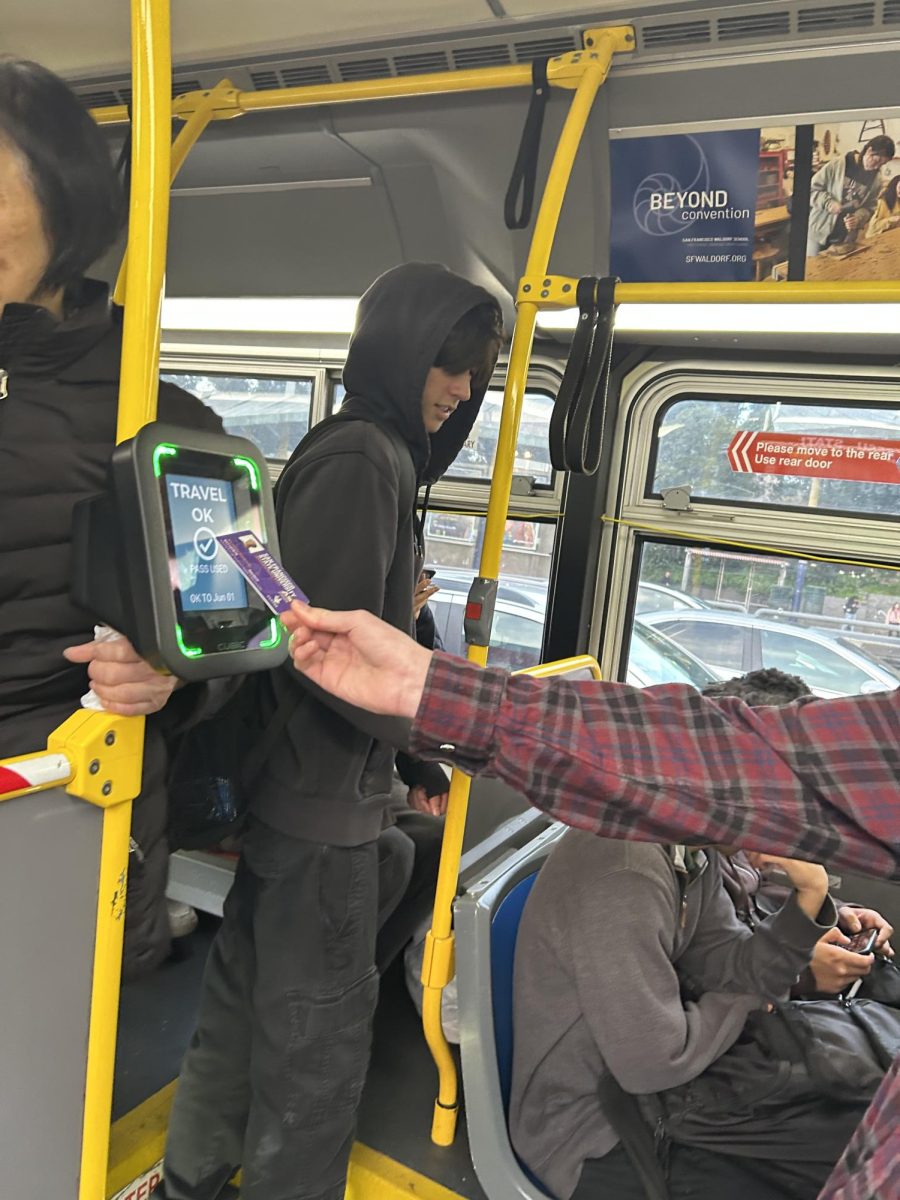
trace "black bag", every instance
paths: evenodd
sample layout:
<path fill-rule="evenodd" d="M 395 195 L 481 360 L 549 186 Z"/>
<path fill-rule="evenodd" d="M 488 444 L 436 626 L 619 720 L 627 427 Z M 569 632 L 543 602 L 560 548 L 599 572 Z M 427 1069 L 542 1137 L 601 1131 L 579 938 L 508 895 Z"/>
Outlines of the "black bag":
<path fill-rule="evenodd" d="M 216 712 L 182 734 L 171 753 L 167 785 L 169 805 L 168 837 L 171 849 L 200 849 L 216 845 L 239 832 L 245 819 L 249 793 L 279 735 L 301 700 L 300 687 L 290 701 L 272 711 L 272 703 L 268 701 L 268 671 L 242 677 L 231 696 Z"/>
<path fill-rule="evenodd" d="M 900 1009 L 900 970 L 895 963 L 877 954 L 870 973 L 862 979 L 862 984 L 857 994 L 857 999 L 868 999 Z"/>
<path fill-rule="evenodd" d="M 894 1057 L 900 1053 L 900 1012 L 871 1001 L 816 1000 L 776 1003 L 772 1012 L 751 1013 L 740 1039 L 696 1079 L 687 1084 L 657 1094 L 651 1102 L 671 1141 L 731 1154 L 812 1162 L 831 1156 L 846 1144 Z"/>

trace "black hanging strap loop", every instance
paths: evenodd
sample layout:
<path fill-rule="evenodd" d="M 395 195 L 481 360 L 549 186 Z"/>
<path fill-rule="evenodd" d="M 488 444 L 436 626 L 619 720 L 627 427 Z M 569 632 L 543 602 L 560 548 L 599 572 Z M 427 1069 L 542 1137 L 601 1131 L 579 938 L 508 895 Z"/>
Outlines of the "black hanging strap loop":
<path fill-rule="evenodd" d="M 550 90 L 547 77 L 548 57 L 533 60 L 532 66 L 533 89 L 520 144 L 504 203 L 504 218 L 506 226 L 511 230 L 527 228 L 531 219 L 544 114 Z M 520 209 L 516 211 L 520 190 L 521 194 Z"/>
<path fill-rule="evenodd" d="M 129 199 L 131 179 L 133 136 L 133 104 L 129 101 L 126 106 L 127 112 L 128 126 L 114 169 L 120 180 L 123 195 L 127 204 Z"/>
<path fill-rule="evenodd" d="M 591 276 L 580 279 L 575 292 L 579 315 L 566 366 L 554 406 L 549 427 L 549 443 L 551 463 L 554 470 L 563 471 L 567 468 L 565 445 L 570 413 L 581 388 L 593 340 L 597 314 L 596 303 L 596 287 L 598 280 Z"/>
<path fill-rule="evenodd" d="M 592 475 L 599 467 L 604 441 L 608 390 L 615 316 L 615 278 L 586 277 L 579 282 L 576 294 L 579 310 L 579 318 L 567 364 L 550 422 L 550 457 L 554 469 Z"/>

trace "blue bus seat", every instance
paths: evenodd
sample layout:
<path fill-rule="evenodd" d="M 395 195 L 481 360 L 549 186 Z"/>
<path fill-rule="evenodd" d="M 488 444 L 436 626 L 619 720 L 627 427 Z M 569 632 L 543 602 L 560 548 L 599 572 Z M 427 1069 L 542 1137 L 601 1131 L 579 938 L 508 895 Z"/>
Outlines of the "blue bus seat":
<path fill-rule="evenodd" d="M 499 864 L 460 896 L 455 904 L 456 960 L 460 1026 L 460 1044 L 466 1115 L 473 1164 L 480 1183 L 489 1200 L 553 1200 L 520 1163 L 510 1142 L 507 1123 L 513 1053 L 513 970 L 517 936 L 523 909 L 540 867 L 566 828 L 554 824 Z"/>
<path fill-rule="evenodd" d="M 508 1117 L 513 1051 L 513 978 L 515 949 L 522 912 L 537 876 L 536 871 L 520 880 L 504 897 L 495 912 L 491 924 L 491 989 L 496 1053 L 504 1113 Z"/>

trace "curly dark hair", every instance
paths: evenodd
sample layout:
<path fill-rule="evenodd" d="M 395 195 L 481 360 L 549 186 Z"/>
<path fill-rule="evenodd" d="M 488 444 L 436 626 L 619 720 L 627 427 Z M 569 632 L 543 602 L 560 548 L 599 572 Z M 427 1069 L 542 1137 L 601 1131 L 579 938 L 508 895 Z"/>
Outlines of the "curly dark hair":
<path fill-rule="evenodd" d="M 707 685 L 702 691 L 703 695 L 712 698 L 733 697 L 743 700 L 749 707 L 778 706 L 790 703 L 798 699 L 812 695 L 811 690 L 805 682 L 797 676 L 788 674 L 775 668 L 767 668 L 752 671 L 732 679 Z"/>

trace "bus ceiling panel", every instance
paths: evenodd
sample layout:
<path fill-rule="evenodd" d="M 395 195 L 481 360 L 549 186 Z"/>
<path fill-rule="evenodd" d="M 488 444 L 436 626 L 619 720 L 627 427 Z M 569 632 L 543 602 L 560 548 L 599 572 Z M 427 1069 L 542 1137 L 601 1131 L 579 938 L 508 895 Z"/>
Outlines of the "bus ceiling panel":
<path fill-rule="evenodd" d="M 513 295 L 528 252 L 530 230 L 511 232 L 504 226 L 502 202 L 524 120 L 525 98 L 500 93 L 487 97 L 432 98 L 427 103 L 344 107 L 322 114 L 279 114 L 289 120 L 229 123 L 213 129 L 198 143 L 177 181 L 172 206 L 168 290 L 170 295 L 359 295 L 381 267 L 415 259 L 440 260 L 499 294 Z M 605 269 L 607 211 L 605 102 L 601 93 L 575 167 L 552 260 L 556 270 L 577 275 Z M 547 114 L 540 175 L 544 179 L 567 106 L 567 97 L 554 95 Z M 260 255 L 260 238 L 271 251 L 270 257 Z"/>
<path fill-rule="evenodd" d="M 900 8 L 898 4 L 897 39 L 863 47 L 824 48 L 816 53 L 795 51 L 789 54 L 756 54 L 726 63 L 719 61 L 670 63 L 651 71 L 613 73 L 607 86 L 611 129 L 625 129 L 631 134 L 660 132 L 660 126 L 686 125 L 693 128 L 710 122 L 751 125 L 761 119 L 803 117 L 826 113 L 884 109 L 897 104 L 897 66 L 900 47 Z"/>
<path fill-rule="evenodd" d="M 380 187 L 367 188 L 325 188 L 300 191 L 280 190 L 246 194 L 230 192 L 179 198 L 171 208 L 166 294 L 173 296 L 238 296 L 359 295 L 361 281 L 367 282 L 405 258 L 387 193 Z"/>
<path fill-rule="evenodd" d="M 438 3 L 423 3 L 419 0 L 387 0 L 374 6 L 370 0 L 332 0 L 327 4 L 298 3 L 294 0 L 272 0 L 249 4 L 244 0 L 180 0 L 172 5 L 173 63 L 180 64 L 233 56 L 243 57 L 306 48 L 391 36 L 430 35 L 445 29 L 472 25 L 496 18 L 489 0 L 442 0 Z M 129 5 L 123 0 L 3 0 L 3 51 L 33 58 L 64 75 L 75 77 L 129 70 Z"/>
<path fill-rule="evenodd" d="M 282 122 L 281 127 L 264 129 L 251 121 L 215 124 L 206 130 L 187 158 L 177 177 L 173 191 L 174 196 L 196 189 L 241 188 L 289 188 L 293 185 L 315 186 L 331 182 L 333 186 L 366 186 L 371 183 L 372 166 L 352 147 L 323 127 L 321 116 L 308 112 L 295 112 L 290 126 Z"/>

